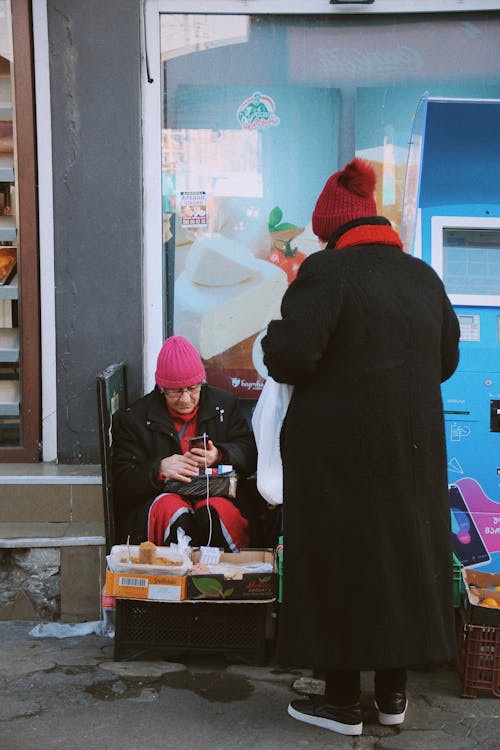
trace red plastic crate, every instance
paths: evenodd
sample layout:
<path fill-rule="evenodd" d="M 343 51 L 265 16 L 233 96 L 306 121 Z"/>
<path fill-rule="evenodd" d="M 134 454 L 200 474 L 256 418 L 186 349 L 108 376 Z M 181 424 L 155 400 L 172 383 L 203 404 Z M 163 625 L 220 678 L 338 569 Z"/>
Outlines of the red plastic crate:
<path fill-rule="evenodd" d="M 492 693 L 495 697 L 500 697 L 500 627 L 465 624 L 464 611 L 460 610 L 457 620 L 457 668 L 462 684 L 462 697 L 476 698 L 479 691 Z"/>

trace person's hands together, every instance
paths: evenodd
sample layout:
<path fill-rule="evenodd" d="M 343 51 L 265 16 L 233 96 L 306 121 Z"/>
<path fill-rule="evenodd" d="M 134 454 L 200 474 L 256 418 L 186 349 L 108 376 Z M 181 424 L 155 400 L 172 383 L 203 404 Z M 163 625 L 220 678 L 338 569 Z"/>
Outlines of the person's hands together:
<path fill-rule="evenodd" d="M 198 475 L 198 463 L 195 457 L 189 452 L 183 455 L 177 454 L 172 455 L 161 460 L 159 470 L 165 481 L 171 479 L 188 483 L 191 481 L 191 478 Z"/>
<path fill-rule="evenodd" d="M 197 447 L 191 448 L 189 452 L 196 461 L 198 467 L 203 468 L 206 466 L 209 467 L 216 463 L 217 463 L 219 453 L 218 449 L 210 439 L 207 439 L 206 450 L 202 447 Z"/>

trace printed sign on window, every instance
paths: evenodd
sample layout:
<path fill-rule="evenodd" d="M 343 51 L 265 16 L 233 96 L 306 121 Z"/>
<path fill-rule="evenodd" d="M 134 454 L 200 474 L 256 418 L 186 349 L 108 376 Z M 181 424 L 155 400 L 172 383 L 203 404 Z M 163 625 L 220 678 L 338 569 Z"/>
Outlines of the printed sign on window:
<path fill-rule="evenodd" d="M 207 226 L 206 193 L 203 191 L 188 191 L 180 193 L 180 212 L 181 224 L 183 228 Z"/>

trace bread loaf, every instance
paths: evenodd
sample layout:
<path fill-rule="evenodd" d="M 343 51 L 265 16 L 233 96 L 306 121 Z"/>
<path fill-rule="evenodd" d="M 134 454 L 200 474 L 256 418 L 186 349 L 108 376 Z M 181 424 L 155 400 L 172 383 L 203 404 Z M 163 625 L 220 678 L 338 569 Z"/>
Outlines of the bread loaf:
<path fill-rule="evenodd" d="M 148 541 L 140 544 L 139 547 L 139 564 L 154 564 L 156 555 L 156 545 L 153 543 Z"/>

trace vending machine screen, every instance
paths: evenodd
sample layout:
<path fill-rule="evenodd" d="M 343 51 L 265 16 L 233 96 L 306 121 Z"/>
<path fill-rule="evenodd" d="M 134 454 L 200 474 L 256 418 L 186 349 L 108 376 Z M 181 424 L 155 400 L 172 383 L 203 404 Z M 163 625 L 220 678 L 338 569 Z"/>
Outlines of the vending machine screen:
<path fill-rule="evenodd" d="M 449 294 L 457 294 L 500 295 L 500 229 L 487 228 L 449 228 L 443 227 L 443 280 Z"/>

